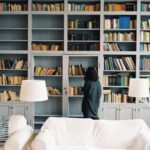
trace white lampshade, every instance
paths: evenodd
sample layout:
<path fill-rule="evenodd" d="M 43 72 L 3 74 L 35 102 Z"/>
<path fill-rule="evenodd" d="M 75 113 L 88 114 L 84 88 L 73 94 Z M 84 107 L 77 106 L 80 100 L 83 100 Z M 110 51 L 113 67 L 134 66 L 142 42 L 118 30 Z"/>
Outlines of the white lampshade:
<path fill-rule="evenodd" d="M 23 80 L 21 85 L 20 96 L 20 101 L 43 101 L 48 100 L 48 95 L 45 81 L 43 80 Z"/>
<path fill-rule="evenodd" d="M 149 84 L 148 79 L 140 78 L 133 78 L 135 79 L 131 78 L 130 80 L 129 87 L 129 91 L 128 96 L 133 97 L 140 98 L 149 97 Z"/>

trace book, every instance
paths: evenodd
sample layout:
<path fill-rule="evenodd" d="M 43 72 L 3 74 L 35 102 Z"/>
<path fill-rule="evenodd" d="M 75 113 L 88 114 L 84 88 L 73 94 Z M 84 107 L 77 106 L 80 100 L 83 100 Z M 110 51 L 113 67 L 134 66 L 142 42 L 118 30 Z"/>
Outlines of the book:
<path fill-rule="evenodd" d="M 104 7 L 104 11 L 136 11 L 137 9 L 136 3 L 134 2 L 123 2 L 125 3 L 119 2 L 112 2 L 114 3 L 110 2 L 105 2 Z"/>

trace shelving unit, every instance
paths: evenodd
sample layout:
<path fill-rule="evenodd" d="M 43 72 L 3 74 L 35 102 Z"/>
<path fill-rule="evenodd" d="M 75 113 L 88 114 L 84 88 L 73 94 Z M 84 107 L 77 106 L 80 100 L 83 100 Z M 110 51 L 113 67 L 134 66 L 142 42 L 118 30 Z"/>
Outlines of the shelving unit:
<path fill-rule="evenodd" d="M 81 109 L 83 96 L 82 89 L 82 88 L 84 85 L 84 78 L 86 69 L 90 66 L 93 67 L 95 67 L 98 73 L 100 69 L 99 66 L 99 56 L 93 55 L 90 56 L 88 55 L 68 55 L 65 59 L 68 65 L 68 70 L 67 79 L 64 79 L 67 81 L 67 85 L 68 93 L 67 91 L 68 107 L 68 111 L 67 113 L 69 117 L 83 117 Z"/>
<path fill-rule="evenodd" d="M 28 51 L 28 15 L 16 14 L 1 14 L 0 17 L 0 23 L 1 21 L 0 28 L 0 49 L 1 51 L 8 50 L 19 50 L 17 51 L 24 50 Z"/>
<path fill-rule="evenodd" d="M 68 15 L 68 51 L 100 51 L 100 16 L 98 15 L 82 15 L 82 12 L 81 14 L 75 15 Z"/>
<path fill-rule="evenodd" d="M 15 13 L 11 13 L 13 12 L 7 13 L 7 9 L 3 9 L 2 14 L 0 14 L 0 23 L 1 21 L 0 28 L 0 50 L 1 56 L 0 54 L 1 66 L 0 72 L 1 80 L 1 86 L 0 84 L 1 92 L 1 101 L 5 100 L 18 100 L 18 96 L 19 94 L 21 81 L 22 79 L 26 79 L 28 76 L 28 56 L 27 52 L 28 48 L 28 16 L 26 12 L 25 11 L 22 15 L 22 11 L 18 11 Z M 13 9 L 14 6 L 14 2 L 10 4 Z M 2 2 L 1 4 L 4 4 L 3 7 L 5 6 L 6 8 L 6 3 Z M 19 62 L 24 61 L 21 63 Z"/>
<path fill-rule="evenodd" d="M 37 80 L 45 80 L 49 95 L 48 97 L 48 101 L 35 103 L 35 115 L 34 120 L 35 118 L 34 126 L 36 129 L 40 129 L 42 120 L 47 118 L 50 116 L 62 116 L 62 104 L 63 98 L 62 93 L 63 87 L 62 83 L 63 77 L 63 73 L 62 75 L 63 70 L 62 69 L 63 65 L 62 63 L 63 59 L 62 55 L 57 55 L 33 54 L 32 57 L 32 77 Z M 40 118 L 41 118 L 40 124 L 39 122 Z"/>
<path fill-rule="evenodd" d="M 150 19 L 149 10 L 150 12 L 149 2 L 145 0 L 141 0 L 141 5 L 140 22 L 141 26 L 140 27 L 140 53 L 141 51 L 140 58 L 139 75 L 142 78 L 148 78 L 146 79 L 150 80 L 150 52 L 149 54 L 150 50 L 150 22 L 149 24 Z M 147 98 L 144 100 L 149 101 L 150 99 Z M 147 9 L 146 7 L 147 5 Z"/>
<path fill-rule="evenodd" d="M 46 15 L 42 13 L 40 14 L 36 14 L 36 13 L 32 15 L 32 50 L 35 51 L 63 51 L 64 49 L 64 16 L 62 15 L 55 15 L 57 14 L 50 15 L 52 14 Z"/>
<path fill-rule="evenodd" d="M 127 98 L 129 78 L 134 77 L 150 78 L 150 66 L 143 70 L 141 70 L 141 65 L 145 57 L 147 62 L 150 58 L 150 21 L 149 8 L 145 10 L 144 4 L 148 6 L 150 2 L 147 0 L 92 0 L 28 0 L 14 0 L 12 1 L 8 0 L 7 2 L 12 4 L 12 8 L 10 12 L 8 9 L 2 9 L 1 4 L 5 3 L 4 1 L 0 0 L 0 60 L 4 60 L 9 58 L 18 60 L 22 59 L 27 61 L 27 69 L 0 68 L 0 75 L 3 74 L 14 76 L 25 76 L 29 79 L 42 79 L 46 80 L 46 84 L 49 89 L 49 101 L 35 103 L 30 109 L 32 116 L 29 121 L 34 126 L 36 131 L 38 131 L 46 119 L 52 116 L 59 117 L 63 116 L 72 117 L 82 117 L 81 105 L 83 97 L 81 89 L 84 84 L 84 74 L 79 73 L 75 74 L 69 74 L 71 64 L 75 68 L 84 68 L 85 70 L 90 66 L 94 66 L 97 68 L 100 81 L 101 81 L 103 90 L 105 91 L 104 96 L 110 100 L 101 101 L 100 114 L 100 118 L 107 119 L 123 119 L 144 118 L 150 126 L 150 120 L 143 115 L 149 112 L 150 108 L 140 103 L 136 103 L 135 99 L 131 99 Z M 1 85 L 0 87 L 1 91 L 6 90 L 12 90 L 19 93 L 20 85 Z M 42 67 L 46 69 L 50 69 L 48 73 L 35 74 L 35 67 Z M 55 68 L 61 66 L 61 74 L 51 74 Z M 69 94 L 69 87 L 72 87 L 76 94 Z M 19 4 L 14 12 L 13 4 Z M 121 92 L 124 100 L 119 100 Z M 103 85 L 104 78 L 106 83 Z M 21 5 L 23 8 L 19 9 Z"/>
<path fill-rule="evenodd" d="M 24 115 L 26 118 L 29 124 L 33 125 L 32 116 L 28 114 L 33 114 L 33 105 L 25 102 L 22 102 L 18 101 L 19 97 L 20 90 L 21 80 L 28 78 L 29 78 L 29 58 L 30 58 L 28 50 L 29 50 L 29 23 L 29 5 L 28 0 L 21 0 L 5 1 L 1 0 L 0 3 L 0 58 L 0 78 L 1 83 L 0 88 L 0 97 L 1 105 L 0 103 L 1 111 L 0 116 L 4 119 L 2 120 L 8 121 L 11 115 Z"/>

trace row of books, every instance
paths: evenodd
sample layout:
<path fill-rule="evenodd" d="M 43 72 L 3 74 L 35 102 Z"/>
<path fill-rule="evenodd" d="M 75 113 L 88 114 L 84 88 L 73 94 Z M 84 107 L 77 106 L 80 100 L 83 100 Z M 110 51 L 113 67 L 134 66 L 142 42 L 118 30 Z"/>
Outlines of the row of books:
<path fill-rule="evenodd" d="M 69 96 L 78 95 L 83 95 L 82 88 L 83 87 L 77 87 L 69 86 L 68 96 L 69 94 Z"/>
<path fill-rule="evenodd" d="M 150 29 L 150 19 L 148 18 L 149 19 L 142 20 L 141 23 L 141 28 L 144 29 Z"/>
<path fill-rule="evenodd" d="M 0 76 L 0 85 L 21 85 L 22 81 L 22 80 L 26 80 L 28 78 L 25 76 L 12 76 L 8 75 L 10 76 L 3 74 L 1 75 Z"/>
<path fill-rule="evenodd" d="M 143 2 L 145 3 L 141 3 L 141 11 L 147 11 L 145 12 L 150 11 L 150 2 Z"/>
<path fill-rule="evenodd" d="M 71 51 L 99 51 L 100 49 L 100 42 L 93 42 L 91 43 L 92 42 L 87 43 L 89 42 L 83 43 L 84 42 L 79 43 L 81 42 L 75 43 L 70 42 L 68 45 L 68 50 Z"/>
<path fill-rule="evenodd" d="M 140 44 L 140 50 L 146 52 L 150 52 L 150 44 L 146 43 L 142 44 Z"/>
<path fill-rule="evenodd" d="M 128 56 L 130 57 L 106 57 L 104 61 L 104 69 L 107 70 L 119 70 L 124 71 L 131 70 L 135 70 L 136 68 L 135 64 L 132 57 Z"/>
<path fill-rule="evenodd" d="M 104 24 L 104 28 L 107 29 L 132 29 L 136 28 L 136 21 L 137 23 L 136 19 L 129 16 L 118 16 L 120 17 L 106 18 L 105 17 Z"/>
<path fill-rule="evenodd" d="M 103 90 L 103 94 L 101 100 L 102 103 L 133 103 L 135 102 L 134 98 L 130 97 L 128 97 L 128 92 L 125 90 L 118 90 L 112 89 L 114 90 L 107 89 L 105 90 Z"/>
<path fill-rule="evenodd" d="M 115 2 L 117 3 L 112 3 L 108 2 L 110 3 L 105 3 L 104 7 L 104 11 L 136 11 L 137 9 L 136 3 L 129 2 L 121 3 L 122 2 L 119 3 Z"/>
<path fill-rule="evenodd" d="M 62 67 L 60 66 L 58 66 L 52 69 L 52 68 L 44 66 L 35 66 L 34 73 L 34 75 L 62 75 Z"/>
<path fill-rule="evenodd" d="M 105 32 L 104 37 L 105 37 L 105 41 L 109 41 L 107 42 L 112 41 L 136 41 L 136 32 Z"/>
<path fill-rule="evenodd" d="M 140 60 L 140 70 L 149 70 L 150 72 L 150 57 L 142 57 Z"/>
<path fill-rule="evenodd" d="M 28 9 L 28 4 L 24 3 L 8 3 L 4 2 L 2 3 L 1 1 L 0 6 L 0 11 L 27 11 Z"/>
<path fill-rule="evenodd" d="M 91 29 L 92 28 L 99 28 L 99 24 L 98 20 L 94 20 L 84 21 L 81 19 L 77 19 L 73 20 L 68 20 L 68 28 L 87 28 Z"/>
<path fill-rule="evenodd" d="M 0 69 L 27 69 L 28 67 L 27 61 L 22 59 L 20 60 L 14 59 L 16 60 L 6 59 L 4 60 L 0 60 Z"/>
<path fill-rule="evenodd" d="M 62 95 L 62 94 L 58 88 L 54 87 L 47 87 L 48 93 L 48 94 L 53 95 Z"/>
<path fill-rule="evenodd" d="M 117 74 L 109 75 L 104 75 L 103 78 L 103 86 L 129 86 L 129 79 L 133 76 L 131 74 L 127 73 L 121 73 Z"/>
<path fill-rule="evenodd" d="M 32 50 L 37 51 L 58 51 L 63 50 L 63 48 L 62 44 L 53 44 L 55 43 L 49 44 L 42 44 L 44 43 L 37 44 L 33 43 L 32 46 Z"/>
<path fill-rule="evenodd" d="M 56 2 L 58 3 L 54 2 L 56 3 L 52 2 L 54 3 L 33 3 L 32 6 L 32 10 L 35 11 L 64 11 L 64 3 L 60 3 Z"/>
<path fill-rule="evenodd" d="M 1 91 L 0 94 L 0 101 L 10 101 L 10 100 L 14 101 L 19 99 L 19 97 L 17 93 L 18 92 L 13 91 L 9 91 L 3 90 L 5 91 Z"/>
<path fill-rule="evenodd" d="M 74 75 L 72 76 L 77 75 L 85 75 L 85 68 L 83 68 L 82 64 L 79 64 L 75 65 L 70 65 L 69 67 L 68 74 L 70 75 Z"/>
<path fill-rule="evenodd" d="M 89 33 L 91 32 L 88 33 L 84 32 L 83 33 L 81 32 L 79 33 L 69 33 L 68 36 L 68 40 L 99 40 L 99 33 L 93 32 Z"/>
<path fill-rule="evenodd" d="M 78 3 L 80 4 L 74 3 L 69 3 L 68 6 L 68 10 L 71 11 L 100 11 L 100 3 L 90 4 L 86 3 L 88 4 L 85 3 L 85 4 Z"/>
<path fill-rule="evenodd" d="M 142 31 L 140 32 L 141 36 L 140 34 L 141 40 L 141 42 L 150 42 L 150 31 Z"/>
<path fill-rule="evenodd" d="M 120 51 L 121 50 L 117 43 L 104 43 L 103 46 L 103 51 Z"/>

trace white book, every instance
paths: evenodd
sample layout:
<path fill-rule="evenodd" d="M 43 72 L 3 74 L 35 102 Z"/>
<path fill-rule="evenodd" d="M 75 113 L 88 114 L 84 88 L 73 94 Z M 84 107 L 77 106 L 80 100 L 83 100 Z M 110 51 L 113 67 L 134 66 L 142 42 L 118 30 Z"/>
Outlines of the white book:
<path fill-rule="evenodd" d="M 124 72 L 125 71 L 127 70 L 124 64 L 122 59 L 119 59 L 120 62 Z"/>
<path fill-rule="evenodd" d="M 119 70 L 123 70 L 123 68 L 121 66 L 120 62 L 118 58 L 116 58 L 117 63 L 119 67 Z"/>
<path fill-rule="evenodd" d="M 143 37 L 144 37 L 143 33 L 144 34 L 142 30 L 140 34 L 141 40 L 142 43 L 144 41 Z"/>

